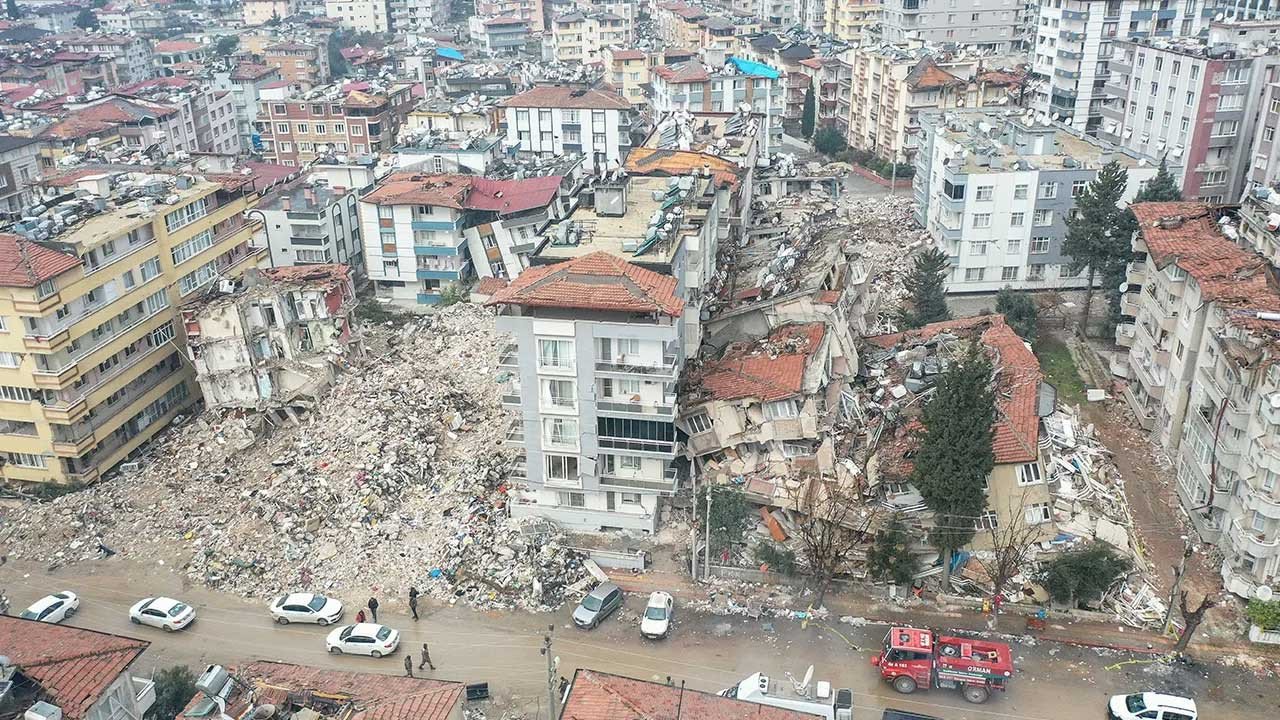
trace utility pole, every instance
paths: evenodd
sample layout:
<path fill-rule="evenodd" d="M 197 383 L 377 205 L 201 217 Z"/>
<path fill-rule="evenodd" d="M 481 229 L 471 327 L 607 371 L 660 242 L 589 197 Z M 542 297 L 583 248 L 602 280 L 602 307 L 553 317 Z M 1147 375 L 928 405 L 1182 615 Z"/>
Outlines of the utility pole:
<path fill-rule="evenodd" d="M 891 197 L 896 195 L 896 180 L 897 154 L 896 150 L 891 155 L 891 176 L 890 195 Z"/>
<path fill-rule="evenodd" d="M 704 572 L 706 581 L 710 582 L 710 545 L 711 517 L 712 497 L 711 486 L 708 482 L 706 485 L 706 517 L 704 559 Z"/>
<path fill-rule="evenodd" d="M 555 625 L 551 623 L 544 638 L 544 643 L 540 653 L 547 658 L 547 681 L 549 705 L 549 713 L 548 720 L 556 720 L 557 714 L 556 709 L 557 705 L 556 696 L 556 677 L 559 661 L 552 652 L 552 635 Z"/>
<path fill-rule="evenodd" d="M 1174 582 L 1170 592 L 1166 613 L 1162 625 L 1162 629 L 1167 631 L 1169 627 L 1174 609 L 1175 600 L 1178 596 L 1178 592 L 1185 572 L 1186 561 L 1192 555 L 1192 548 L 1188 536 L 1183 536 L 1184 546 L 1184 551 L 1178 565 L 1174 570 L 1175 574 Z"/>

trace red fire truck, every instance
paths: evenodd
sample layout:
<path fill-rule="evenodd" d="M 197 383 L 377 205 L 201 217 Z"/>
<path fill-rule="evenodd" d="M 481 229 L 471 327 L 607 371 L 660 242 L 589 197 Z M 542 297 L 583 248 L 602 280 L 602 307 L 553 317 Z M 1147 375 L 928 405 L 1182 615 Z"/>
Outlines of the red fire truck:
<path fill-rule="evenodd" d="M 886 635 L 882 652 L 871 659 L 872 665 L 879 668 L 882 678 L 890 682 L 897 691 L 904 694 L 931 687 L 960 688 L 965 699 L 972 703 L 985 703 L 993 689 L 1003 691 L 1013 671 L 1010 647 L 1003 643 L 940 635 L 930 630 L 895 626 Z"/>

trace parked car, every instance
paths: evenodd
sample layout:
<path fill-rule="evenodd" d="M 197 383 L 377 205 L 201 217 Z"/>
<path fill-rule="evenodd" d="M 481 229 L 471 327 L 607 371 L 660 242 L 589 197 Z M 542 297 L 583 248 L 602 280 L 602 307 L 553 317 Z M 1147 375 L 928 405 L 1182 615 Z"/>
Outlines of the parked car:
<path fill-rule="evenodd" d="M 312 623 L 324 626 L 337 622 L 343 614 L 343 604 L 339 600 L 312 593 L 289 593 L 276 598 L 269 608 L 274 621 L 285 626 L 291 622 Z"/>
<path fill-rule="evenodd" d="M 187 627 L 195 618 L 195 610 L 188 605 L 172 598 L 164 597 L 145 598 L 130 608 L 130 620 L 136 624 L 143 624 L 161 628 L 167 631 L 176 631 Z"/>
<path fill-rule="evenodd" d="M 642 636 L 651 639 L 661 639 L 669 633 L 674 604 L 673 597 L 668 593 L 661 591 L 654 591 L 650 596 L 640 626 Z"/>
<path fill-rule="evenodd" d="M 326 639 L 327 651 L 336 654 L 358 654 L 367 655 L 377 658 L 394 653 L 398 646 L 399 636 L 397 631 L 387 626 L 373 623 L 360 623 L 337 628 L 330 632 Z"/>
<path fill-rule="evenodd" d="M 21 618 L 56 624 L 70 617 L 78 610 L 80 602 L 76 594 L 69 591 L 64 591 L 41 598 L 20 614 Z"/>
<path fill-rule="evenodd" d="M 893 709 L 884 709 L 881 720 L 941 720 L 933 716 L 925 715 L 912 712 Z"/>
<path fill-rule="evenodd" d="M 579 627 L 587 629 L 592 629 L 596 627 L 622 604 L 623 595 L 621 589 L 611 583 L 602 583 L 585 596 L 572 615 L 574 623 Z"/>
<path fill-rule="evenodd" d="M 1145 692 L 1139 693 L 1113 696 L 1110 700 L 1108 708 L 1108 719 L 1113 720 L 1197 720 L 1198 714 L 1194 700 L 1177 696 L 1158 693 Z"/>

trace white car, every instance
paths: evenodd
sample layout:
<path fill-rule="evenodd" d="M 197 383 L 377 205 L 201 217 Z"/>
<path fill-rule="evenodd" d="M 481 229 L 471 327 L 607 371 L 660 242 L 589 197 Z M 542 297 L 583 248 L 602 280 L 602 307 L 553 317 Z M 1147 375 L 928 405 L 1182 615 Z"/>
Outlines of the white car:
<path fill-rule="evenodd" d="M 664 637 L 669 633 L 674 603 L 673 598 L 670 594 L 662 591 L 655 591 L 650 595 L 640 627 L 640 631 L 643 637 L 654 639 L 659 639 Z"/>
<path fill-rule="evenodd" d="M 1146 692 L 1113 696 L 1108 704 L 1108 719 L 1113 720 L 1197 720 L 1198 714 L 1196 704 L 1192 699 L 1158 693 Z"/>
<path fill-rule="evenodd" d="M 70 617 L 78 610 L 80 602 L 77 596 L 69 591 L 63 591 L 45 597 L 37 601 L 21 614 L 21 618 L 56 624 Z"/>
<path fill-rule="evenodd" d="M 181 630 L 189 625 L 195 618 L 195 610 L 188 605 L 172 598 L 165 597 L 145 598 L 130 608 L 130 620 L 136 624 L 145 624 L 171 631 Z"/>
<path fill-rule="evenodd" d="M 330 632 L 326 639 L 326 645 L 329 652 L 336 654 L 357 654 L 368 655 L 376 658 L 391 654 L 398 648 L 399 636 L 397 631 L 384 625 L 372 623 L 360 623 L 337 628 Z"/>
<path fill-rule="evenodd" d="M 337 622 L 343 614 L 343 605 L 341 601 L 318 594 L 306 593 L 291 593 L 277 597 L 270 606 L 270 613 L 277 623 L 285 625 L 291 622 L 312 623 L 324 626 Z"/>

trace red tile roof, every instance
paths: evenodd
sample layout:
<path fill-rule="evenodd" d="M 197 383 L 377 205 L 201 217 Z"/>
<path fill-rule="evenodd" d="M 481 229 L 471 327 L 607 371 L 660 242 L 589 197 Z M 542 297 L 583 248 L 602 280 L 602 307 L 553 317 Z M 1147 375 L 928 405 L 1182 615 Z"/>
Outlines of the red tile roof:
<path fill-rule="evenodd" d="M 447 720 L 465 697 L 464 683 L 379 674 L 343 671 L 259 660 L 234 670 L 236 677 L 255 688 L 254 705 L 273 704 L 280 706 L 287 704 L 291 694 L 296 697 L 322 696 L 325 702 L 346 706 L 342 711 L 334 714 L 347 720 Z M 241 719 L 251 708 L 247 694 L 238 689 L 228 699 L 227 715 Z M 188 708 L 198 702 L 202 695 L 197 694 Z"/>
<path fill-rule="evenodd" d="M 476 287 L 475 292 L 480 295 L 491 296 L 496 292 L 506 287 L 509 283 L 508 279 L 492 277 L 485 277 L 480 279 Z"/>
<path fill-rule="evenodd" d="M 645 52 L 638 50 L 612 48 L 611 53 L 614 60 L 632 60 L 645 59 L 647 56 Z"/>
<path fill-rule="evenodd" d="M 684 62 L 654 67 L 651 72 L 666 81 L 672 83 L 687 83 L 704 82 L 710 78 L 710 71 L 702 62 L 696 59 L 692 59 Z"/>
<path fill-rule="evenodd" d="M 674 686 L 583 669 L 579 669 L 575 673 L 559 720 L 670 720 L 678 717 L 684 720 L 813 720 L 813 715 L 791 710 L 764 705 Z"/>
<path fill-rule="evenodd" d="M 279 68 L 270 66 L 261 65 L 250 63 L 239 63 L 231 74 L 231 79 L 239 81 L 256 80 L 263 77 L 274 74 L 279 73 Z"/>
<path fill-rule="evenodd" d="M 484 26 L 495 26 L 506 25 L 525 24 L 526 21 L 520 18 L 512 16 L 503 16 L 486 19 L 483 23 Z"/>
<path fill-rule="evenodd" d="M 779 400 L 794 396 L 801 392 L 804 373 L 810 357 L 818 350 L 825 336 L 826 326 L 821 321 L 812 323 L 784 325 L 774 329 L 770 334 L 746 348 L 735 351 L 731 348 L 722 359 L 704 364 L 691 380 L 703 390 L 708 399 L 733 400 L 752 398 L 765 402 Z"/>
<path fill-rule="evenodd" d="M 736 163 L 708 153 L 643 147 L 636 147 L 628 153 L 625 163 L 626 172 L 637 175 L 678 176 L 692 175 L 705 169 L 709 169 L 717 184 L 732 187 L 738 186 L 742 170 Z"/>
<path fill-rule="evenodd" d="M 40 683 L 52 702 L 60 707 L 66 720 L 81 720 L 100 697 L 150 644 L 146 641 L 71 627 L 0 616 L 0 650 L 28 677 Z"/>
<path fill-rule="evenodd" d="M 941 332 L 971 337 L 978 333 L 999 372 L 995 389 L 998 414 L 994 429 L 993 452 L 997 464 L 1033 462 L 1038 456 L 1039 427 L 1038 404 L 1039 387 L 1043 377 L 1038 360 L 1012 328 L 1006 324 L 1003 315 L 985 315 L 930 324 L 915 330 L 866 338 L 867 341 L 884 348 L 919 346 Z"/>
<path fill-rule="evenodd" d="M 618 95 L 612 86 L 606 85 L 585 89 L 561 85 L 542 85 L 505 99 L 498 104 L 503 107 L 556 108 L 579 109 L 609 109 L 628 110 L 632 107 L 630 102 Z"/>
<path fill-rule="evenodd" d="M 506 215 L 545 206 L 552 202 L 564 177 L 559 175 L 507 180 L 497 180 L 469 175 L 427 174 L 411 172 L 400 172 L 386 179 L 363 200 L 377 204 L 425 204 L 460 209 L 484 210 Z"/>
<path fill-rule="evenodd" d="M 77 256 L 52 249 L 25 239 L 19 235 L 0 233 L 0 286 L 32 288 L 49 279 L 80 266 L 81 262 Z"/>
<path fill-rule="evenodd" d="M 922 90 L 937 89 L 949 86 L 963 85 L 964 81 L 939 67 L 932 59 L 924 58 L 907 74 L 906 83 L 914 90 Z"/>
<path fill-rule="evenodd" d="M 678 318 L 683 312 L 684 302 L 675 295 L 676 282 L 673 277 L 645 269 L 605 252 L 595 252 L 565 262 L 526 269 L 507 287 L 497 291 L 486 305 L 513 305 L 525 307 L 547 307 L 633 313 L 658 313 Z"/>
<path fill-rule="evenodd" d="M 154 44 L 153 52 L 158 53 L 192 52 L 206 48 L 207 46 L 196 42 L 181 40 L 162 40 Z"/>

